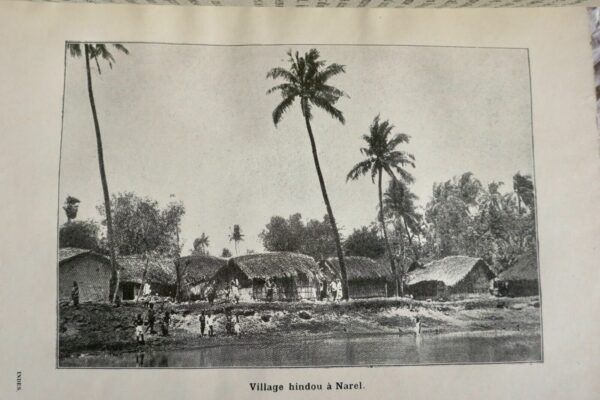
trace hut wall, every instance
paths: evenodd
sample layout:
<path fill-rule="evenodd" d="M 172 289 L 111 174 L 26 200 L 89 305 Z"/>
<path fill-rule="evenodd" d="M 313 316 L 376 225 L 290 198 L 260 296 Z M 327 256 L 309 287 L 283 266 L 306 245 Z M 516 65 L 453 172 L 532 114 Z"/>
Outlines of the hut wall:
<path fill-rule="evenodd" d="M 436 297 L 445 295 L 446 291 L 445 285 L 441 282 L 437 281 L 422 281 L 407 287 L 407 292 L 415 297 L 413 298 L 421 299 L 436 298 Z"/>
<path fill-rule="evenodd" d="M 477 265 L 467 274 L 464 279 L 448 289 L 451 294 L 470 293 L 475 293 L 480 294 L 489 292 L 490 281 L 493 277 L 493 275 L 485 266 Z"/>
<path fill-rule="evenodd" d="M 387 282 L 384 280 L 352 280 L 348 282 L 349 298 L 361 298 L 382 297 L 386 297 L 387 293 Z"/>
<path fill-rule="evenodd" d="M 508 282 L 508 296 L 512 297 L 535 296 L 539 295 L 539 286 L 537 280 L 512 280 Z"/>
<path fill-rule="evenodd" d="M 80 302 L 91 301 L 96 302 L 107 301 L 109 296 L 109 283 L 111 274 L 109 265 L 98 258 L 93 256 L 82 256 L 63 262 L 59 267 L 59 296 L 60 300 L 70 300 L 72 285 L 75 280 L 78 284 L 79 288 Z"/>

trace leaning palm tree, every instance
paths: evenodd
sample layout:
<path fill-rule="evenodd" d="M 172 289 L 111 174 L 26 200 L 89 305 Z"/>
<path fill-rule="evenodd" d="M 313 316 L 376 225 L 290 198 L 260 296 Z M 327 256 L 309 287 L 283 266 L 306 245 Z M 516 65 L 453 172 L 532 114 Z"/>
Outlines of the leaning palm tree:
<path fill-rule="evenodd" d="M 93 92 L 92 77 L 90 64 L 92 61 L 95 63 L 98 73 L 101 74 L 100 61 L 107 62 L 111 69 L 115 60 L 108 48 L 107 44 L 89 43 L 82 44 L 76 43 L 69 43 L 68 48 L 72 57 L 80 57 L 84 53 L 86 69 L 88 95 L 94 124 L 101 182 L 103 191 L 104 203 L 106 216 L 107 236 L 108 247 L 110 256 L 111 274 L 109 293 L 109 300 L 115 302 L 118 294 L 118 272 L 115 252 L 114 239 L 109 192 L 105 169 L 102 140 L 94 96 Z M 120 44 L 112 44 L 115 49 L 129 55 L 129 50 Z"/>
<path fill-rule="evenodd" d="M 345 120 L 343 113 L 334 106 L 340 98 L 347 95 L 342 91 L 328 84 L 328 82 L 332 77 L 345 72 L 345 66 L 334 63 L 327 65 L 326 61 L 320 59 L 320 53 L 315 49 L 311 49 L 301 57 L 298 52 L 292 54 L 291 50 L 287 52 L 289 64 L 288 68 L 277 67 L 270 70 L 267 74 L 267 78 L 282 79 L 284 82 L 268 90 L 267 95 L 277 91 L 281 94 L 282 100 L 272 112 L 273 121 L 276 127 L 285 113 L 298 99 L 300 103 L 300 109 L 303 116 L 310 141 L 313 158 L 318 177 L 321 190 L 334 236 L 341 274 L 343 290 L 343 298 L 348 300 L 348 293 L 347 276 L 343 251 L 339 234 L 326 188 L 319 161 L 316 144 L 311 124 L 313 106 L 322 109 L 333 118 L 344 124 Z"/>
<path fill-rule="evenodd" d="M 401 133 L 391 136 L 394 126 L 390 124 L 388 120 L 381 122 L 378 114 L 374 119 L 370 127 L 368 135 L 363 135 L 363 140 L 366 142 L 367 146 L 360 149 L 361 153 L 368 158 L 360 162 L 353 167 L 348 174 L 346 180 L 356 180 L 361 176 L 370 174 L 373 184 L 377 175 L 378 182 L 379 210 L 379 217 L 395 282 L 395 296 L 398 296 L 398 288 L 399 284 L 397 276 L 396 267 L 394 259 L 389 242 L 383 210 L 382 178 L 385 171 L 392 179 L 397 179 L 396 174 L 405 182 L 409 183 L 414 180 L 411 174 L 403 167 L 410 164 L 414 169 L 414 156 L 395 148 L 402 143 L 408 143 L 410 139 L 408 135 Z"/>

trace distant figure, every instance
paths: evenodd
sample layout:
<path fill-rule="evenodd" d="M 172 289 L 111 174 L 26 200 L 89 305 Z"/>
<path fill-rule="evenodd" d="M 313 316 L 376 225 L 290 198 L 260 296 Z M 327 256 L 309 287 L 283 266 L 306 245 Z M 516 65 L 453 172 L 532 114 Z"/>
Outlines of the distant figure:
<path fill-rule="evenodd" d="M 239 336 L 237 337 L 241 336 L 241 328 L 239 320 L 239 315 L 236 315 L 235 320 L 235 322 L 233 330 L 234 335 Z"/>
<path fill-rule="evenodd" d="M 420 336 L 421 332 L 421 321 L 419 317 L 415 317 L 415 332 L 416 336 Z"/>
<path fill-rule="evenodd" d="M 203 310 L 199 318 L 201 331 L 201 337 L 204 337 L 204 335 L 206 324 L 206 316 L 204 312 Z"/>
<path fill-rule="evenodd" d="M 336 292 L 337 298 L 336 296 L 336 301 L 341 301 L 343 296 L 343 289 L 342 284 L 340 279 L 337 279 L 336 282 L 336 288 L 337 294 Z"/>
<path fill-rule="evenodd" d="M 71 292 L 71 298 L 73 302 L 74 307 L 79 308 L 79 290 L 78 285 L 76 281 L 75 282 L 74 280 L 73 285 Z"/>
<path fill-rule="evenodd" d="M 327 287 L 328 285 L 326 280 L 324 280 L 319 283 L 319 297 L 320 301 L 325 301 L 327 297 Z"/>
<path fill-rule="evenodd" d="M 141 314 L 137 314 L 137 316 L 134 321 L 135 326 L 135 330 L 136 340 L 138 344 L 145 344 L 144 335 L 144 331 L 143 327 L 144 323 Z"/>
<path fill-rule="evenodd" d="M 170 317 L 170 313 L 167 309 L 167 311 L 165 311 L 161 327 L 163 337 L 164 336 L 169 336 L 169 329 Z"/>
<path fill-rule="evenodd" d="M 236 277 L 236 279 L 232 280 L 231 285 L 231 300 L 237 304 L 238 304 L 240 299 L 239 286 L 239 282 Z"/>
<path fill-rule="evenodd" d="M 143 367 L 144 365 L 144 359 L 145 353 L 143 352 L 140 352 L 136 353 L 136 367 Z"/>
<path fill-rule="evenodd" d="M 148 325 L 146 329 L 146 333 L 149 329 L 150 330 L 150 334 L 154 334 L 158 333 L 154 330 L 155 317 L 154 304 L 150 302 L 149 307 L 149 308 L 147 312 L 147 321 Z"/>
<path fill-rule="evenodd" d="M 214 326 L 213 328 L 214 322 L 214 318 L 211 311 L 208 315 L 206 318 L 206 323 L 208 327 L 208 336 L 210 337 L 214 336 Z"/>
<path fill-rule="evenodd" d="M 206 296 L 208 300 L 209 304 L 213 304 L 216 296 L 216 291 L 214 285 L 214 281 L 212 281 L 209 285 L 206 290 Z"/>
<path fill-rule="evenodd" d="M 330 285 L 330 289 L 331 293 L 332 301 L 336 301 L 337 299 L 337 285 L 335 280 L 333 280 Z"/>
<path fill-rule="evenodd" d="M 266 298 L 269 302 L 273 301 L 273 288 L 274 286 L 272 281 L 270 277 L 268 279 L 267 277 L 265 284 L 266 294 Z"/>

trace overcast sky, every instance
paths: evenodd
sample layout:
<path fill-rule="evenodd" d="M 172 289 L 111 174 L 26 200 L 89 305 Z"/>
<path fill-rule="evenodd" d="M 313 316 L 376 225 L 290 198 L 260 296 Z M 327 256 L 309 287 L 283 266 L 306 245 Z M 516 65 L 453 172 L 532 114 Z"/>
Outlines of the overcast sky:
<path fill-rule="evenodd" d="M 270 116 L 281 97 L 264 93 L 276 83 L 264 77 L 273 66 L 286 66 L 286 50 L 306 51 L 310 46 L 224 46 L 127 44 L 131 55 L 114 52 L 117 62 L 111 70 L 105 65 L 100 76 L 94 71 L 93 85 L 103 140 L 107 177 L 111 193 L 129 191 L 158 200 L 164 206 L 173 194 L 184 203 L 187 211 L 182 224 L 183 254 L 188 254 L 194 239 L 204 232 L 210 237 L 210 253 L 220 255 L 222 247 L 234 248 L 227 238 L 233 224 L 240 224 L 247 238 L 240 246 L 240 255 L 248 249 L 263 250 L 258 235 L 273 214 L 286 217 L 298 211 L 306 218 L 322 218 L 326 212 L 319 187 L 304 123 L 297 105 L 286 114 L 276 129 Z M 416 156 L 414 192 L 420 197 L 419 204 L 424 206 L 431 197 L 432 184 L 471 170 L 484 184 L 492 180 L 505 181 L 505 190 L 512 189 L 512 177 L 516 172 L 533 173 L 528 59 L 526 50 L 392 46 L 317 46 L 324 60 L 344 64 L 348 71 L 330 82 L 350 95 L 337 103 L 348 121 L 343 126 L 320 111 L 315 111 L 313 123 L 322 168 L 336 219 L 344 235 L 376 218 L 377 191 L 368 177 L 346 184 L 345 177 L 350 168 L 362 158 L 359 149 L 363 146 L 362 137 L 377 114 L 395 124 L 396 131 L 411 135 L 411 142 L 402 148 Z M 101 219 L 95 207 L 102 201 L 95 137 L 87 90 L 84 60 L 67 57 L 60 187 L 62 201 L 68 194 L 81 199 L 78 219 Z M 62 211 L 60 224 L 66 219 Z"/>

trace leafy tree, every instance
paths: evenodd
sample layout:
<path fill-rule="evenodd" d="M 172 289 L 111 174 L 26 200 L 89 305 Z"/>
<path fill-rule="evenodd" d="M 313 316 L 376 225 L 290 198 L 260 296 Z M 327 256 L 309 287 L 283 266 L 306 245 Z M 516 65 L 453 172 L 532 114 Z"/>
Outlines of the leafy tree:
<path fill-rule="evenodd" d="M 234 243 L 236 255 L 238 254 L 237 247 L 237 246 L 239 242 L 245 240 L 243 239 L 245 235 L 241 233 L 241 229 L 240 225 L 236 224 L 233 226 L 233 230 L 229 237 L 230 241 L 233 241 Z"/>
<path fill-rule="evenodd" d="M 74 219 L 77 217 L 78 209 L 80 201 L 80 200 L 76 198 L 71 196 L 67 196 L 67 197 L 64 204 L 63 209 L 65 212 L 68 220 L 67 223 L 69 223 Z"/>
<path fill-rule="evenodd" d="M 232 254 L 228 248 L 223 248 L 221 255 L 222 258 L 228 258 L 232 257 Z"/>
<path fill-rule="evenodd" d="M 99 236 L 100 228 L 96 222 L 90 220 L 86 221 L 77 221 L 65 223 L 60 229 L 59 234 L 59 248 L 71 247 L 99 251 L 101 246 Z"/>
<path fill-rule="evenodd" d="M 335 236 L 331 224 L 327 215 L 324 215 L 322 221 L 315 219 L 311 219 L 307 221 L 304 229 L 303 238 L 300 248 L 300 252 L 310 256 L 317 260 L 324 259 L 336 255 L 336 247 Z"/>
<path fill-rule="evenodd" d="M 108 48 L 106 44 L 95 44 L 89 43 L 85 44 L 71 43 L 67 46 L 72 57 L 79 57 L 84 54 L 86 68 L 87 84 L 89 100 L 94 124 L 96 139 L 100 174 L 103 192 L 106 220 L 108 248 L 110 256 L 111 270 L 111 274 L 109 294 L 109 299 L 114 302 L 118 292 L 118 273 L 115 255 L 115 247 L 113 241 L 113 228 L 111 212 L 110 197 L 104 162 L 104 157 L 101 133 L 93 91 L 92 76 L 90 62 L 94 61 L 97 68 L 98 74 L 101 74 L 100 61 L 104 61 L 108 63 L 111 68 L 115 60 Z M 129 51 L 122 44 L 112 44 L 115 49 L 129 55 Z"/>
<path fill-rule="evenodd" d="M 377 259 L 383 256 L 386 251 L 385 241 L 379 235 L 377 226 L 373 225 L 369 227 L 364 226 L 359 229 L 354 229 L 353 231 L 344 242 L 344 247 L 347 255 L 352 256 L 358 256 L 367 257 L 373 259 Z"/>
<path fill-rule="evenodd" d="M 409 166 L 415 167 L 413 155 L 397 149 L 400 144 L 408 143 L 410 139 L 408 135 L 401 133 L 392 136 L 393 126 L 388 120 L 381 122 L 378 114 L 370 126 L 368 135 L 363 135 L 363 139 L 367 145 L 359 150 L 367 158 L 355 165 L 348 174 L 346 180 L 355 180 L 364 175 L 369 174 L 374 184 L 376 176 L 378 181 L 379 217 L 392 271 L 396 282 L 394 295 L 398 296 L 398 284 L 396 267 L 393 254 L 391 250 L 384 217 L 383 206 L 382 178 L 384 172 L 393 180 L 398 180 L 397 173 L 404 182 L 410 183 L 414 180 L 412 176 L 404 167 Z"/>
<path fill-rule="evenodd" d="M 344 299 L 348 299 L 348 291 L 347 276 L 340 236 L 333 213 L 321 169 L 316 144 L 311 125 L 313 106 L 323 110 L 344 125 L 345 121 L 343 114 L 335 105 L 341 97 L 345 96 L 344 92 L 327 83 L 332 77 L 345 72 L 345 66 L 333 63 L 328 65 L 325 61 L 320 59 L 320 54 L 316 49 L 312 49 L 303 56 L 288 50 L 288 69 L 277 67 L 270 70 L 267 74 L 267 78 L 282 79 L 284 82 L 268 90 L 267 94 L 277 92 L 281 94 L 282 100 L 273 111 L 272 116 L 275 127 L 280 122 L 283 115 L 293 104 L 298 99 L 300 103 L 300 107 L 310 141 L 313 158 L 318 177 L 321 190 L 334 236 L 341 273 Z"/>

